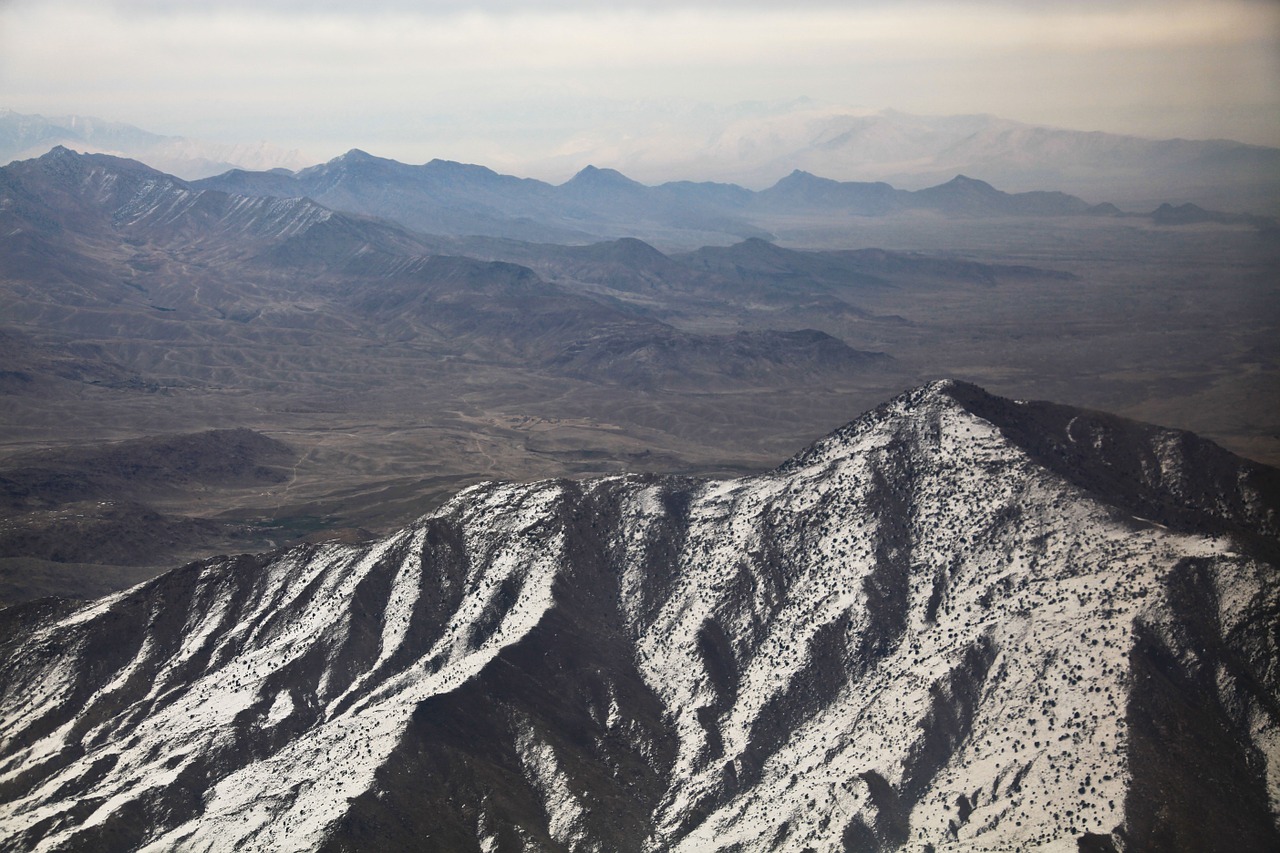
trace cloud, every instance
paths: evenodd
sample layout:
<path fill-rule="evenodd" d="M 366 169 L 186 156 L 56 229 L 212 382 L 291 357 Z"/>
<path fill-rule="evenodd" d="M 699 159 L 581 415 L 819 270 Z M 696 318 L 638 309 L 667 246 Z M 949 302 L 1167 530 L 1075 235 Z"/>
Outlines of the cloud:
<path fill-rule="evenodd" d="M 1089 101 L 1104 102 L 1115 114 L 1126 107 L 1177 106 L 1184 117 L 1197 108 L 1265 109 L 1276 102 L 1280 5 L 1252 0 L 1144 2 L 967 2 L 895 3 L 711 1 L 610 4 L 568 0 L 537 3 L 382 0 L 363 4 L 293 0 L 231 0 L 196 4 L 171 0 L 21 0 L 0 7 L 0 89 L 29 110 L 89 111 L 181 132 L 174 124 L 196 117 L 234 127 L 337 123 L 393 124 L 408 115 L 494 114 L 529 98 L 564 108 L 573 99 L 680 98 L 719 102 L 804 95 L 919 111 L 998 112 L 1066 125 L 1088 116 Z"/>
<path fill-rule="evenodd" d="M 1275 7 L 1243 2 L 1163 4 L 1159 7 L 947 3 L 857 6 L 810 3 L 750 6 L 719 4 L 647 6 L 643 9 L 576 2 L 516 6 L 493 1 L 464 7 L 452 2 L 413 4 L 384 0 L 372 7 L 276 0 L 266 3 L 177 4 L 166 0 L 123 0 L 102 4 L 53 3 L 18 4 L 22 11 L 11 16 L 13 61 L 49 73 L 96 75 L 110 62 L 141 77 L 154 70 L 252 74 L 307 73 L 347 62 L 352 73 L 371 73 L 392 67 L 427 70 L 729 66 L 775 64 L 807 65 L 856 57 L 901 61 L 915 58 L 978 57 L 991 50 L 1007 52 L 1049 50 L 1066 53 L 1241 44 L 1276 37 Z"/>

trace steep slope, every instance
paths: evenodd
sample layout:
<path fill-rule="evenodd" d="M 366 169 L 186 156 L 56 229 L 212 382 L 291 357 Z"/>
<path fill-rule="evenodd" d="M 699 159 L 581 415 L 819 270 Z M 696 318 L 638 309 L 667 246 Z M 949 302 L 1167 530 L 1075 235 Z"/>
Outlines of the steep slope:
<path fill-rule="evenodd" d="M 1280 841 L 1280 651 L 1273 628 L 1280 613 L 1277 472 L 1229 456 L 1195 437 L 1086 412 L 996 399 L 971 386 L 946 381 L 900 396 L 765 475 L 720 483 L 644 476 L 475 486 L 415 525 L 366 548 L 330 546 L 196 564 L 87 606 L 49 600 L 6 611 L 0 682 L 0 824 L 5 849 L 242 849 L 639 850 L 1138 849 L 1265 850 Z M 1136 511 L 1169 506 L 1158 521 Z"/>
<path fill-rule="evenodd" d="M 201 188 L 130 159 L 97 154 L 81 155 L 59 145 L 40 158 L 13 163 L 0 171 L 0 213 L 4 218 L 7 239 L 28 231 L 55 239 L 67 234 L 82 238 L 132 239 L 135 245 L 180 243 L 184 251 L 216 252 L 219 260 L 236 250 L 243 256 L 267 246 L 304 235 L 314 227 L 344 221 L 367 244 L 386 250 L 417 248 L 413 238 L 394 226 L 337 213 L 307 199 L 241 195 Z"/>

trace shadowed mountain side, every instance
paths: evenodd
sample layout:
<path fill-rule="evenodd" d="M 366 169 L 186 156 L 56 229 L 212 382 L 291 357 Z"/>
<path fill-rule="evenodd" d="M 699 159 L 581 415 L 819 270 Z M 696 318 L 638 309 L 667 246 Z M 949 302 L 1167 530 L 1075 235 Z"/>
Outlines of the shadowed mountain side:
<path fill-rule="evenodd" d="M 1238 458 L 1214 443 L 1189 432 L 1158 428 L 1104 413 L 1043 402 L 1015 402 L 983 392 L 975 386 L 957 383 L 949 393 L 972 412 L 990 421 L 1040 463 L 1092 494 L 1103 494 L 1129 512 L 1181 530 L 1228 533 L 1250 531 L 1273 540 L 1280 540 L 1280 470 Z"/>
<path fill-rule="evenodd" d="M 798 289 L 815 292 L 817 284 L 828 293 L 855 296 L 860 289 L 889 287 L 906 282 L 956 282 L 992 285 L 1001 279 L 1022 278 L 1068 281 L 1076 277 L 1071 273 L 1019 265 L 986 264 L 960 259 L 872 249 L 833 251 L 803 251 L 781 247 L 763 240 L 752 239 L 727 247 L 705 247 L 690 253 L 673 255 L 672 259 L 694 270 L 712 273 L 767 298 L 783 298 L 795 296 Z"/>
<path fill-rule="evenodd" d="M 58 344 L 38 343 L 29 335 L 12 328 L 0 330 L 0 395 L 27 396 L 38 397 L 44 394 L 53 394 L 81 383 L 107 387 L 144 389 L 145 384 L 138 375 L 95 345 L 72 341 Z"/>
<path fill-rule="evenodd" d="M 378 321 L 386 337 L 407 341 L 426 334 L 436 335 L 456 349 L 470 340 L 494 353 L 505 347 L 512 355 L 530 359 L 556 374 L 638 388 L 673 388 L 708 391 L 719 389 L 836 382 L 848 372 L 891 363 L 887 354 L 856 351 L 835 337 L 819 331 L 743 331 L 729 336 L 685 332 L 637 315 L 636 310 L 593 301 L 542 280 L 528 268 L 500 262 L 482 262 L 466 258 L 435 256 L 423 262 L 411 275 L 384 283 L 359 296 L 353 307 Z"/>
<path fill-rule="evenodd" d="M 13 455 L 0 459 L 0 509 L 5 517 L 0 529 L 0 603 L 8 604 L 43 595 L 85 597 L 145 579 L 176 558 L 238 547 L 253 547 L 262 541 L 242 524 L 197 515 L 250 490 L 263 490 L 287 484 L 299 455 L 286 444 L 245 428 L 176 435 L 162 435 L 85 447 L 67 447 Z"/>
<path fill-rule="evenodd" d="M 449 348 L 479 355 L 534 358 L 563 346 L 566 337 L 573 338 L 603 324 L 632 322 L 655 327 L 632 312 L 548 283 L 527 267 L 503 262 L 481 261 L 463 257 L 435 256 L 413 262 L 404 272 L 361 288 L 351 295 L 351 307 L 376 322 L 382 336 L 397 340 L 411 340 L 419 336 L 433 338 Z"/>
<path fill-rule="evenodd" d="M 176 554 L 223 547 L 230 531 L 217 521 L 163 514 L 142 503 L 114 500 L 60 503 L 54 509 L 31 509 L 8 519 L 0 533 L 0 558 L 44 561 L 56 564 L 98 564 L 136 568 L 152 567 L 152 573 Z M 0 587 L 21 586 L 23 566 L 6 563 L 0 573 Z M 59 589 L 41 591 L 45 595 L 56 593 L 81 598 L 86 591 L 80 583 L 72 582 Z M 91 579 L 93 571 L 84 573 Z"/>
<path fill-rule="evenodd" d="M 73 501 L 126 496 L 143 499 L 185 489 L 203 487 L 226 487 L 277 484 L 288 478 L 283 468 L 296 460 L 296 452 L 286 444 L 244 428 L 170 436 L 155 436 L 90 447 L 73 447 L 14 455 L 0 459 L 0 500 L 14 507 L 48 506 Z"/>
<path fill-rule="evenodd" d="M 571 343 L 566 350 L 548 361 L 548 367 L 568 375 L 640 388 L 672 388 L 706 392 L 734 386 L 837 383 L 855 373 L 889 365 L 893 360 L 884 353 L 855 350 L 842 341 L 820 331 L 744 331 L 729 335 L 695 335 L 671 329 L 656 334 L 647 329 L 624 328 L 602 328 L 589 338 Z"/>

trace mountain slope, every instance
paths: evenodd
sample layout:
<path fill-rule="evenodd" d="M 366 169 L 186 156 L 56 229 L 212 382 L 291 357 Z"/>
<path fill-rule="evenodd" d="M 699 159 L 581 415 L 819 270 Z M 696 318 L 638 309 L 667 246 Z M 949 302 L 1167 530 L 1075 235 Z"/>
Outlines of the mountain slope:
<path fill-rule="evenodd" d="M 10 272 L 0 283 L 0 303 L 11 321 L 42 324 L 55 317 L 57 328 L 92 336 L 128 333 L 166 339 L 218 341 L 243 335 L 246 322 L 275 322 L 291 330 L 354 329 L 362 340 L 409 340 L 485 358 L 515 358 L 556 369 L 567 351 L 606 328 L 643 347 L 649 337 L 688 353 L 724 348 L 722 339 L 681 332 L 638 311 L 545 281 L 526 267 L 435 254 L 442 241 L 408 232 L 388 222 L 332 210 L 307 198 L 242 195 L 179 180 L 133 161 L 102 155 L 80 155 L 59 146 L 44 157 L 0 168 L 0 248 L 13 260 Z M 791 359 L 808 366 L 790 377 L 823 381 L 844 371 L 863 354 L 838 343 L 835 359 L 809 359 L 810 342 L 777 335 L 749 335 L 738 340 L 736 350 L 749 360 Z M 353 151 L 340 162 L 313 169 L 342 200 L 352 184 L 371 192 L 380 181 L 407 185 L 419 169 Z M 428 164 L 431 175 L 459 173 L 471 187 L 477 167 Z M 679 267 L 647 245 L 649 262 L 669 274 Z M 478 170 L 500 186 L 532 184 Z M 619 243 L 632 251 L 612 261 L 630 266 L 638 241 Z M 710 375 L 734 372 L 736 366 L 711 364 Z M 589 247 L 580 250 L 588 266 L 595 264 Z M 576 368 L 573 375 L 595 374 Z"/>
<path fill-rule="evenodd" d="M 314 849 L 569 850 L 1036 849 L 1270 849 L 1280 840 L 1280 651 L 1273 628 L 1280 613 L 1277 472 L 1229 456 L 1193 436 L 1063 407 L 995 399 L 974 387 L 945 381 L 904 395 L 855 421 L 767 475 L 721 482 L 652 477 L 482 485 L 463 492 L 440 511 L 367 548 L 329 546 L 199 563 L 87 606 L 49 600 L 4 611 L 0 696 L 0 825 L 5 849 Z M 1193 474 L 1190 460 L 1213 463 L 1211 474 Z"/>

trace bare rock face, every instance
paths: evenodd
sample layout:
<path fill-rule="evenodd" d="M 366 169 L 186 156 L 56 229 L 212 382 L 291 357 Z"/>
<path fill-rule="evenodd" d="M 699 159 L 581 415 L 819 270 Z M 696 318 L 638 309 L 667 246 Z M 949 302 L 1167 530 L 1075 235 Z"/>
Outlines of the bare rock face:
<path fill-rule="evenodd" d="M 311 546 L 273 555 L 208 560 L 88 605 L 46 600 L 0 612 L 0 845 L 11 850 L 898 850 L 1264 850 L 1280 848 L 1280 562 L 1277 472 L 1236 458 L 1193 436 L 1063 407 L 1003 400 L 961 383 L 939 382 L 889 401 L 766 475 L 712 482 L 650 476 L 473 486 L 432 516 L 369 547 Z"/>

